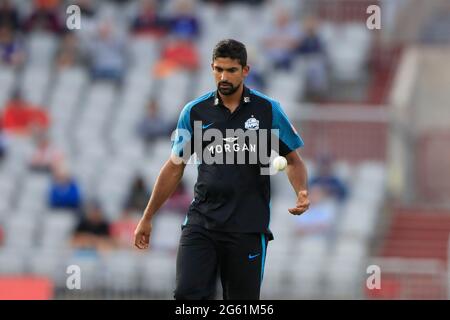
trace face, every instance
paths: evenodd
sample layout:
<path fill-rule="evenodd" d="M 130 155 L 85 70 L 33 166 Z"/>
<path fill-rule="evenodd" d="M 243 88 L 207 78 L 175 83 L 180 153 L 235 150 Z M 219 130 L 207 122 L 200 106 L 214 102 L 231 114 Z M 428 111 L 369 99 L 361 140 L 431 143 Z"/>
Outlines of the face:
<path fill-rule="evenodd" d="M 217 87 L 219 92 L 223 95 L 231 95 L 237 91 L 243 83 L 249 72 L 249 66 L 242 67 L 238 60 L 233 59 L 229 58 L 218 58 L 213 61 L 212 66 L 214 76 Z"/>
<path fill-rule="evenodd" d="M 100 222 L 103 220 L 103 216 L 101 210 L 97 206 L 93 205 L 89 206 L 88 205 L 87 213 L 88 211 L 87 217 L 90 221 L 95 222 Z"/>
<path fill-rule="evenodd" d="M 0 30 L 0 42 L 2 42 L 6 43 L 10 42 L 12 38 L 12 34 L 10 30 L 6 27 L 2 27 Z"/>
<path fill-rule="evenodd" d="M 63 184 L 70 181 L 70 176 L 68 172 L 65 169 L 61 168 L 57 168 L 55 171 L 55 180 L 59 183 Z"/>

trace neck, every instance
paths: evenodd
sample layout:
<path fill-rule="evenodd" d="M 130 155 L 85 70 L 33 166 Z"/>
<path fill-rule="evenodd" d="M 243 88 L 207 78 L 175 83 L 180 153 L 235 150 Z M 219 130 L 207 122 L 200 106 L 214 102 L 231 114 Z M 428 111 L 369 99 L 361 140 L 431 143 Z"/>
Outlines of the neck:
<path fill-rule="evenodd" d="M 241 84 L 239 88 L 236 92 L 231 95 L 224 95 L 219 92 L 219 94 L 223 104 L 231 111 L 234 111 L 238 106 L 240 102 L 242 96 L 243 90 L 243 84 Z"/>

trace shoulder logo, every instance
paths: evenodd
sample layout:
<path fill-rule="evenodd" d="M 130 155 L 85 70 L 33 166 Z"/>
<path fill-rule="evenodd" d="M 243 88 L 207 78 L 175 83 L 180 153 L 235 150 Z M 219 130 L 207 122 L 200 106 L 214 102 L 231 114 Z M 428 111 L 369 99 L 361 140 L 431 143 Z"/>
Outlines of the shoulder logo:
<path fill-rule="evenodd" d="M 258 120 L 252 115 L 245 123 L 245 128 L 249 130 L 258 130 L 259 128 L 259 120 Z"/>

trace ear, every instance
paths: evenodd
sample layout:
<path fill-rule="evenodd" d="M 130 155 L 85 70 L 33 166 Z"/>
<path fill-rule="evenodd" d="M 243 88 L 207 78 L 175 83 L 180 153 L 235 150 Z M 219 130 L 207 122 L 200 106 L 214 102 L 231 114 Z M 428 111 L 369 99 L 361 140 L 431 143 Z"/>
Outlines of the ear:
<path fill-rule="evenodd" d="M 243 73 L 244 77 L 247 77 L 249 73 L 250 69 L 250 67 L 251 66 L 247 65 L 243 67 Z"/>
<path fill-rule="evenodd" d="M 214 72 L 214 63 L 211 63 L 211 68 Z"/>

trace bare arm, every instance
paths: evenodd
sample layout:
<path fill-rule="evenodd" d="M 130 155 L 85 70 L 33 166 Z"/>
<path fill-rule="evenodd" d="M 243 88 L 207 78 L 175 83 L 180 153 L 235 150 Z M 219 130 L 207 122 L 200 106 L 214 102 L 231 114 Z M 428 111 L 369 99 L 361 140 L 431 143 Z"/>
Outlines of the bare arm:
<path fill-rule="evenodd" d="M 307 174 L 306 167 L 303 161 L 297 152 L 294 150 L 285 156 L 287 162 L 287 166 L 286 170 L 289 180 L 292 185 L 294 189 L 296 194 L 303 190 L 307 190 Z"/>
<path fill-rule="evenodd" d="M 135 231 L 135 239 L 134 243 L 137 248 L 144 249 L 148 247 L 151 230 L 152 227 L 151 220 L 156 212 L 160 209 L 165 202 L 175 190 L 179 183 L 184 173 L 185 164 L 179 161 L 172 155 L 170 159 L 166 161 L 161 170 L 155 184 L 153 191 L 143 215 Z"/>
<path fill-rule="evenodd" d="M 297 200 L 296 207 L 289 209 L 290 214 L 298 215 L 304 213 L 309 207 L 309 203 L 307 187 L 307 172 L 306 167 L 302 159 L 298 153 L 295 150 L 286 155 L 287 165 L 286 171 L 288 176 L 289 180 L 293 187 L 297 196 Z"/>

